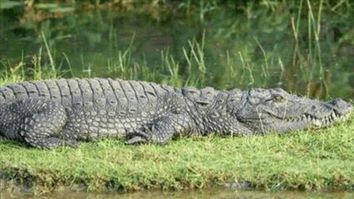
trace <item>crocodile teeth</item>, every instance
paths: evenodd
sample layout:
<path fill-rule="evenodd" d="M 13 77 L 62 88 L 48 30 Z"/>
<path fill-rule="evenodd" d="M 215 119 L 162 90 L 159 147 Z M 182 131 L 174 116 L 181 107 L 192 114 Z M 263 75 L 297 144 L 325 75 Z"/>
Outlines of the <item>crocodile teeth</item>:
<path fill-rule="evenodd" d="M 324 125 L 327 126 L 331 124 L 336 121 L 345 119 L 346 117 L 345 115 L 341 115 L 341 116 L 338 115 L 334 112 L 331 113 L 331 114 L 323 118 L 320 118 L 318 119 L 310 115 L 303 115 L 295 117 L 283 118 L 288 122 L 298 122 L 300 121 L 305 122 L 309 122 L 316 126 L 320 126 Z"/>
<path fill-rule="evenodd" d="M 335 112 L 332 112 L 331 117 L 334 119 L 336 119 L 337 116 L 336 116 Z"/>
<path fill-rule="evenodd" d="M 326 119 L 325 117 L 324 123 L 325 125 L 329 125 L 330 123 L 330 118 L 328 116 Z"/>
<path fill-rule="evenodd" d="M 318 126 L 322 125 L 322 121 L 318 119 L 314 119 L 313 121 L 313 125 L 314 124 Z"/>
<path fill-rule="evenodd" d="M 307 116 L 309 121 L 311 121 L 312 119 L 316 119 L 314 118 L 309 115 Z"/>
<path fill-rule="evenodd" d="M 303 120 L 306 120 L 307 121 L 308 120 L 308 117 L 305 115 L 303 116 Z M 309 117 L 310 118 L 310 117 Z"/>
<path fill-rule="evenodd" d="M 331 124 L 332 122 L 332 118 L 330 116 L 327 121 L 328 121 L 328 124 Z"/>

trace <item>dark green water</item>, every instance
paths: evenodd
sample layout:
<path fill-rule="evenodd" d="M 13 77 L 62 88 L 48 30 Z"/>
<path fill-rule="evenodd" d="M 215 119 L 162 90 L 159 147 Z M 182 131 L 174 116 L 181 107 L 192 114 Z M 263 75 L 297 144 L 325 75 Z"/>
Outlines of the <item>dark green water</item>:
<path fill-rule="evenodd" d="M 290 92 L 326 100 L 340 97 L 348 100 L 354 96 L 354 69 L 351 65 L 354 61 L 353 6 L 343 3 L 338 5 L 327 3 L 320 7 L 320 1 L 312 1 L 312 8 L 307 4 L 300 5 L 298 1 L 280 1 L 272 4 L 249 2 L 245 4 L 228 1 L 162 1 L 158 4 L 150 3 L 133 3 L 138 1 L 123 1 L 127 3 L 110 5 L 106 0 L 98 7 L 88 1 L 84 4 L 50 0 L 39 1 L 31 6 L 25 6 L 17 1 L 2 0 L 0 11 L 0 75 L 11 72 L 20 67 L 25 69 L 24 73 L 29 80 L 35 77 L 36 66 L 40 66 L 45 78 L 53 77 L 50 72 L 53 68 L 60 72 L 59 77 L 109 77 L 144 80 L 180 86 L 190 85 L 199 87 L 212 86 L 218 89 L 230 89 L 234 88 L 247 89 L 258 87 L 281 87 Z M 310 7 L 317 17 L 311 17 L 308 11 Z"/>

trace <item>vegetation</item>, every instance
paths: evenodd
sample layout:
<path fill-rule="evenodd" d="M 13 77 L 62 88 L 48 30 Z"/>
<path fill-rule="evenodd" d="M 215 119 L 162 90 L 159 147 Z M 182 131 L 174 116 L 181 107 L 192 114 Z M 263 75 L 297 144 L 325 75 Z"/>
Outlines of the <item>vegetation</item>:
<path fill-rule="evenodd" d="M 165 146 L 147 145 L 133 146 L 125 145 L 123 141 L 109 139 L 88 143 L 83 143 L 76 149 L 68 147 L 60 147 L 53 150 L 45 150 L 30 148 L 13 141 L 0 141 L 0 167 L 2 178 L 8 180 L 17 186 L 33 186 L 37 194 L 58 189 L 62 186 L 68 186 L 74 190 L 103 191 L 126 191 L 152 189 L 156 188 L 164 190 L 178 190 L 192 188 L 205 188 L 210 186 L 235 188 L 239 187 L 278 190 L 288 189 L 311 190 L 353 190 L 354 176 L 353 165 L 354 133 L 353 117 L 348 121 L 323 130 L 302 131 L 279 135 L 274 134 L 263 136 L 222 138 L 217 136 L 183 139 L 178 139 Z"/>
<path fill-rule="evenodd" d="M 349 99 L 353 97 L 354 86 L 353 82 L 354 72 L 351 66 L 354 60 L 352 53 L 354 48 L 353 5 L 349 0 L 333 1 L 329 0 L 239 1 L 204 0 L 200 1 L 189 0 L 183 1 L 138 0 L 128 1 L 85 1 L 81 5 L 73 1 L 33 0 L 21 7 L 13 7 L 13 1 L 5 0 L 1 4 L 4 9 L 0 9 L 2 27 L 9 27 L 0 30 L 1 38 L 0 57 L 3 73 L 22 64 L 25 70 L 24 79 L 33 79 L 36 70 L 56 73 L 42 76 L 41 78 L 62 77 L 117 77 L 127 79 L 139 79 L 180 86 L 211 86 L 221 89 L 265 87 L 282 87 L 287 91 L 307 96 L 326 100 L 338 97 Z M 40 64 L 40 68 L 34 69 L 34 63 Z"/>
<path fill-rule="evenodd" d="M 353 5 L 349 0 L 333 1 L 328 0 L 274 1 L 269 0 L 240 2 L 236 1 L 159 1 L 155 0 L 125 1 L 86 1 L 78 6 L 70 1 L 29 1 L 25 6 L 7 0 L 0 2 L 0 27 L 11 27 L 0 30 L 0 85 L 18 81 L 68 77 L 115 77 L 151 81 L 177 86 L 211 86 L 221 89 L 281 86 L 288 91 L 324 100 L 340 97 L 347 99 L 353 97 L 354 85 L 351 81 L 354 77 L 352 51 L 354 46 Z M 214 136 L 201 138 L 178 139 L 163 147 L 153 145 L 127 146 L 123 140 L 104 140 L 83 144 L 77 149 L 62 147 L 52 150 L 41 150 L 28 147 L 13 141 L 0 141 L 0 177 L 8 182 L 7 190 L 17 186 L 32 187 L 35 194 L 41 194 L 64 186 L 91 191 L 127 191 L 147 189 L 178 190 L 190 188 L 203 188 L 212 186 L 257 188 L 275 190 L 291 189 L 306 190 L 342 189 L 353 190 L 354 123 L 352 115 L 349 120 L 327 129 L 302 131 L 279 135 L 225 138 Z M 15 13 L 18 19 L 15 23 L 7 18 Z M 149 39 L 152 34 L 154 39 Z"/>

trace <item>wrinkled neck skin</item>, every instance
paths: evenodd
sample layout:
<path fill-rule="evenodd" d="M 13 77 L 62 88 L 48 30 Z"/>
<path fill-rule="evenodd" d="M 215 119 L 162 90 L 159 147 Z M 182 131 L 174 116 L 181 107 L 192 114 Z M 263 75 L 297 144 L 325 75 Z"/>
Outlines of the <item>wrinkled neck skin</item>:
<path fill-rule="evenodd" d="M 218 91 L 208 87 L 200 90 L 192 88 L 186 88 L 181 91 L 186 98 L 187 104 L 190 108 L 190 114 L 197 125 L 197 131 L 201 134 L 207 134 L 211 133 L 243 135 L 256 134 L 264 134 L 271 131 L 282 132 L 287 132 L 299 129 L 306 129 L 314 127 L 322 127 L 330 125 L 336 121 L 346 119 L 353 108 L 350 104 L 340 99 L 337 99 L 330 102 L 322 102 L 289 94 L 280 88 L 262 89 L 257 88 L 247 91 L 243 91 L 236 89 L 229 91 Z"/>
<path fill-rule="evenodd" d="M 194 88 L 185 88 L 181 91 L 185 97 L 189 110 L 188 112 L 196 125 L 196 127 L 191 129 L 191 134 L 198 134 L 207 135 L 212 133 L 216 133 L 225 135 L 248 134 L 252 133 L 249 129 L 241 124 L 235 116 L 235 112 L 237 112 L 240 108 L 245 103 L 246 99 L 247 92 L 243 92 L 239 89 L 235 89 L 231 91 L 218 91 L 210 87 L 199 90 Z"/>

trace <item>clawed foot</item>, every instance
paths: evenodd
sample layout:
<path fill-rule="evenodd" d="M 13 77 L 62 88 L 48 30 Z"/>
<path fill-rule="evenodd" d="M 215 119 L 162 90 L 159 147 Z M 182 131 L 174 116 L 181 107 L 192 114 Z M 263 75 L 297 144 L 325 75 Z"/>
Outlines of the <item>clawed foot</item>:
<path fill-rule="evenodd" d="M 147 142 L 147 140 L 139 136 L 134 136 L 134 137 L 126 141 L 127 144 L 134 144 L 143 143 Z"/>
<path fill-rule="evenodd" d="M 151 137 L 150 130 L 147 128 L 145 128 L 145 131 L 148 131 L 150 132 L 148 133 L 144 132 L 144 131 L 138 130 L 137 131 L 133 133 L 128 135 L 127 138 L 127 139 L 126 143 L 129 144 L 136 144 L 145 143 L 149 141 Z"/>

